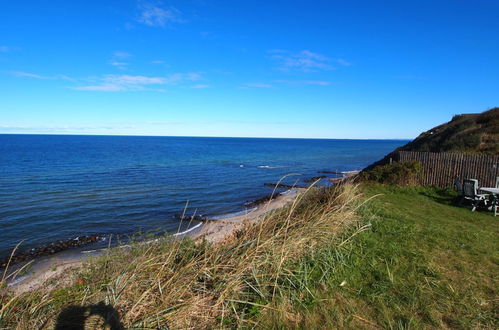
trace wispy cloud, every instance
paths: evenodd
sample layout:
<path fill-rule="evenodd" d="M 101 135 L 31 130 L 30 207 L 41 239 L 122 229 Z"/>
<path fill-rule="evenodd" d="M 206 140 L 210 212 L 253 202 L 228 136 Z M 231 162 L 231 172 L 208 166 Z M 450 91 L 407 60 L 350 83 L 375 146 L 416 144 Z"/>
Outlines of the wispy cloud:
<path fill-rule="evenodd" d="M 315 80 L 272 80 L 271 83 L 262 82 L 258 82 L 246 83 L 238 88 L 262 88 L 266 89 L 283 87 L 283 85 L 296 86 L 310 85 L 319 86 L 327 86 L 331 85 L 331 81 Z"/>
<path fill-rule="evenodd" d="M 25 72 L 19 71 L 10 71 L 10 74 L 17 77 L 27 78 L 42 79 L 48 79 L 48 77 L 42 76 L 37 74 Z"/>
<path fill-rule="evenodd" d="M 323 86 L 327 86 L 331 85 L 331 82 L 329 81 L 315 80 L 274 80 L 275 83 L 279 83 L 291 85 L 310 85 Z"/>
<path fill-rule="evenodd" d="M 57 75 L 49 76 L 26 72 L 20 71 L 10 71 L 9 74 L 10 74 L 17 77 L 24 78 L 29 78 L 43 80 L 59 80 L 74 81 L 76 80 L 66 75 L 59 74 Z"/>
<path fill-rule="evenodd" d="M 94 133 L 105 131 L 114 131 L 119 130 L 134 129 L 136 126 L 129 124 L 125 125 L 121 124 L 110 124 L 106 125 L 91 125 L 87 126 L 77 125 L 52 126 L 36 125 L 0 125 L 0 132 L 9 133 L 73 133 L 77 132 Z"/>
<path fill-rule="evenodd" d="M 273 86 L 271 84 L 258 82 L 254 82 L 252 83 L 247 83 L 243 86 L 245 87 L 256 88 L 272 88 Z"/>
<path fill-rule="evenodd" d="M 121 62 L 112 60 L 108 63 L 111 65 L 122 70 L 124 70 L 128 68 L 129 63 L 127 62 Z"/>
<path fill-rule="evenodd" d="M 160 87 L 169 86 L 182 85 L 193 88 L 206 88 L 210 87 L 209 85 L 199 84 L 192 86 L 185 85 L 187 84 L 203 80 L 202 74 L 196 72 L 176 73 L 164 76 L 127 75 L 125 74 L 109 74 L 94 78 L 75 79 L 65 75 L 52 75 L 50 76 L 27 72 L 19 71 L 11 71 L 5 72 L 15 77 L 42 80 L 61 80 L 74 82 L 80 84 L 80 86 L 68 86 L 66 87 L 74 90 L 87 91 L 118 92 L 119 91 L 141 91 L 145 90 L 154 91 L 165 91 Z"/>
<path fill-rule="evenodd" d="M 172 7 L 166 8 L 159 6 L 161 5 L 140 1 L 139 4 L 140 15 L 137 22 L 139 22 L 152 27 L 164 27 L 172 23 L 182 22 L 180 11 Z"/>
<path fill-rule="evenodd" d="M 162 60 L 154 60 L 150 62 L 153 64 L 158 64 L 158 65 L 166 63 Z"/>
<path fill-rule="evenodd" d="M 112 58 L 109 62 L 109 64 L 121 70 L 124 70 L 128 69 L 129 63 L 124 61 L 124 60 L 129 58 L 133 56 L 130 53 L 121 51 L 116 51 L 115 53 L 114 51 Z"/>
<path fill-rule="evenodd" d="M 95 84 L 82 86 L 72 87 L 72 89 L 83 91 L 98 91 L 107 92 L 130 91 L 142 91 L 147 90 L 164 91 L 158 87 L 165 85 L 174 85 L 182 83 L 196 81 L 202 79 L 201 75 L 197 73 L 176 73 L 168 76 L 160 77 L 152 77 L 137 75 L 106 75 L 99 79 Z"/>
<path fill-rule="evenodd" d="M 120 59 L 124 59 L 132 57 L 132 55 L 130 53 L 121 51 L 116 51 L 115 53 L 114 51 L 113 57 L 116 58 Z"/>
<path fill-rule="evenodd" d="M 280 49 L 275 49 L 267 51 L 272 55 L 269 56 L 279 64 L 279 69 L 283 71 L 291 71 L 312 72 L 336 69 L 335 65 L 347 66 L 352 64 L 351 63 L 343 59 L 330 58 L 324 55 L 307 50 L 303 50 L 299 52 L 292 52 Z"/>
<path fill-rule="evenodd" d="M 4 53 L 9 52 L 12 50 L 12 47 L 4 46 L 0 46 L 0 52 Z"/>
<path fill-rule="evenodd" d="M 333 60 L 335 61 L 340 65 L 344 66 L 348 66 L 352 65 L 352 63 L 348 61 L 341 58 L 337 58 Z"/>
<path fill-rule="evenodd" d="M 398 79 L 411 80 L 424 80 L 428 78 L 424 76 L 414 75 L 399 75 L 398 76 L 394 76 L 392 77 Z"/>

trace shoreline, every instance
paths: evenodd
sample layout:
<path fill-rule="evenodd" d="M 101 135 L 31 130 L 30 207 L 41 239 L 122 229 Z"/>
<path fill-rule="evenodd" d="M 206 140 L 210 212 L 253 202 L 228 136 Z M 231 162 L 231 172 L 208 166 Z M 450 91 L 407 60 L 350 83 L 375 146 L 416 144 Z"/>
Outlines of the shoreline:
<path fill-rule="evenodd" d="M 278 209 L 282 208 L 292 201 L 305 189 L 303 188 L 296 188 L 286 193 L 276 194 L 275 198 L 256 207 L 243 214 L 206 220 L 183 232 L 172 234 L 173 237 L 182 237 L 187 236 L 196 242 L 204 239 L 211 243 L 216 244 L 228 238 L 238 230 L 249 224 L 255 223 L 262 219 L 268 213 Z M 53 255 L 46 256 L 33 260 L 29 270 L 23 275 L 14 277 L 7 285 L 8 289 L 16 294 L 37 290 L 49 281 L 60 277 L 66 270 L 81 267 L 88 258 L 97 256 L 109 250 L 109 248 L 103 248 L 92 250 L 81 250 L 77 252 L 73 250 L 64 251 Z M 143 242 L 138 244 L 146 244 L 160 240 L 161 238 Z M 131 245 L 123 245 L 122 247 L 128 247 Z"/>
<path fill-rule="evenodd" d="M 255 223 L 259 221 L 267 214 L 273 211 L 284 207 L 293 200 L 306 189 L 302 188 L 295 188 L 294 190 L 286 194 L 280 194 L 272 200 L 262 204 L 256 208 L 245 214 L 219 219 L 207 221 L 204 224 L 198 232 L 195 233 L 190 237 L 194 240 L 204 239 L 211 243 L 215 244 L 227 239 L 238 230 L 249 224 Z"/>

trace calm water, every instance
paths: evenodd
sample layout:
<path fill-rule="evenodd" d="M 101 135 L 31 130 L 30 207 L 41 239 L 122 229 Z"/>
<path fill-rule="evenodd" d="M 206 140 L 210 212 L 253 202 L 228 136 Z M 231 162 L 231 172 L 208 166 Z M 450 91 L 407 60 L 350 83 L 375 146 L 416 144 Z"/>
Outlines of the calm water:
<path fill-rule="evenodd" d="M 151 137 L 86 136 L 0 135 L 0 257 L 5 255 L 22 239 L 24 249 L 41 246 L 50 242 L 90 234 L 124 234 L 161 228 L 168 231 L 177 231 L 180 223 L 173 215 L 181 213 L 188 200 L 188 213 L 196 212 L 208 216 L 215 216 L 245 210 L 244 203 L 271 193 L 272 189 L 262 185 L 266 182 L 274 182 L 287 173 L 295 172 L 303 174 L 284 180 L 289 184 L 319 175 L 317 170 L 335 170 L 344 171 L 361 169 L 407 141 L 379 140 L 330 140 Z"/>

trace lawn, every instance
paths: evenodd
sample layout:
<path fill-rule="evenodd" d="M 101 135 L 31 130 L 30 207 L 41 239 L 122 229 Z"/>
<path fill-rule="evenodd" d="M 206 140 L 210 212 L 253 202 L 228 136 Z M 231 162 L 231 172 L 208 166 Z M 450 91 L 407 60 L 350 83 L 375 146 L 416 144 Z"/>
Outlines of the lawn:
<path fill-rule="evenodd" d="M 454 193 L 431 188 L 416 188 L 366 184 L 355 187 L 348 184 L 335 189 L 313 190 L 297 204 L 271 214 L 258 224 L 236 233 L 235 238 L 219 245 L 197 244 L 188 240 L 168 240 L 148 245 L 138 245 L 131 249 L 117 249 L 71 274 L 54 290 L 34 292 L 15 297 L 0 288 L 0 328 L 43 328 L 65 322 L 75 322 L 73 313 L 84 321 L 83 314 L 93 312 L 115 318 L 127 328 L 258 328 L 357 329 L 361 328 L 416 329 L 422 328 L 445 329 L 499 329 L 498 315 L 497 282 L 499 272 L 498 219 L 489 212 L 471 212 L 468 208 L 456 206 Z"/>
<path fill-rule="evenodd" d="M 309 293 L 289 292 L 291 296 L 304 296 L 302 301 L 276 303 L 276 310 L 286 308 L 287 313 L 270 311 L 260 320 L 267 326 L 282 327 L 335 328 L 438 328 L 465 329 L 470 328 L 498 328 L 498 306 L 497 287 L 499 254 L 498 249 L 498 218 L 494 218 L 490 212 L 472 212 L 466 208 L 456 206 L 454 193 L 430 188 L 412 188 L 376 185 L 366 185 L 361 188 L 364 198 L 373 198 L 359 210 L 364 223 L 370 224 L 370 228 L 359 233 L 340 247 L 332 245 L 314 253 L 299 266 L 320 269 L 311 280 L 315 284 Z"/>

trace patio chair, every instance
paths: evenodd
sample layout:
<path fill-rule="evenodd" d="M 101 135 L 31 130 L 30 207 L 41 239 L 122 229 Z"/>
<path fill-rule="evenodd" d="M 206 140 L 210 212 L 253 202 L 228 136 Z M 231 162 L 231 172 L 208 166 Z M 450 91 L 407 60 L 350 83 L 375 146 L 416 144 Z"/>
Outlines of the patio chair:
<path fill-rule="evenodd" d="M 471 201 L 472 207 L 472 211 L 475 211 L 478 206 L 482 203 L 486 206 L 487 206 L 487 194 L 478 194 L 478 180 L 474 179 L 464 179 L 463 184 L 463 194 L 462 201 L 467 200 Z"/>
<path fill-rule="evenodd" d="M 454 180 L 454 188 L 456 192 L 460 195 L 464 194 L 463 193 L 463 186 L 461 181 L 457 176 Z"/>

